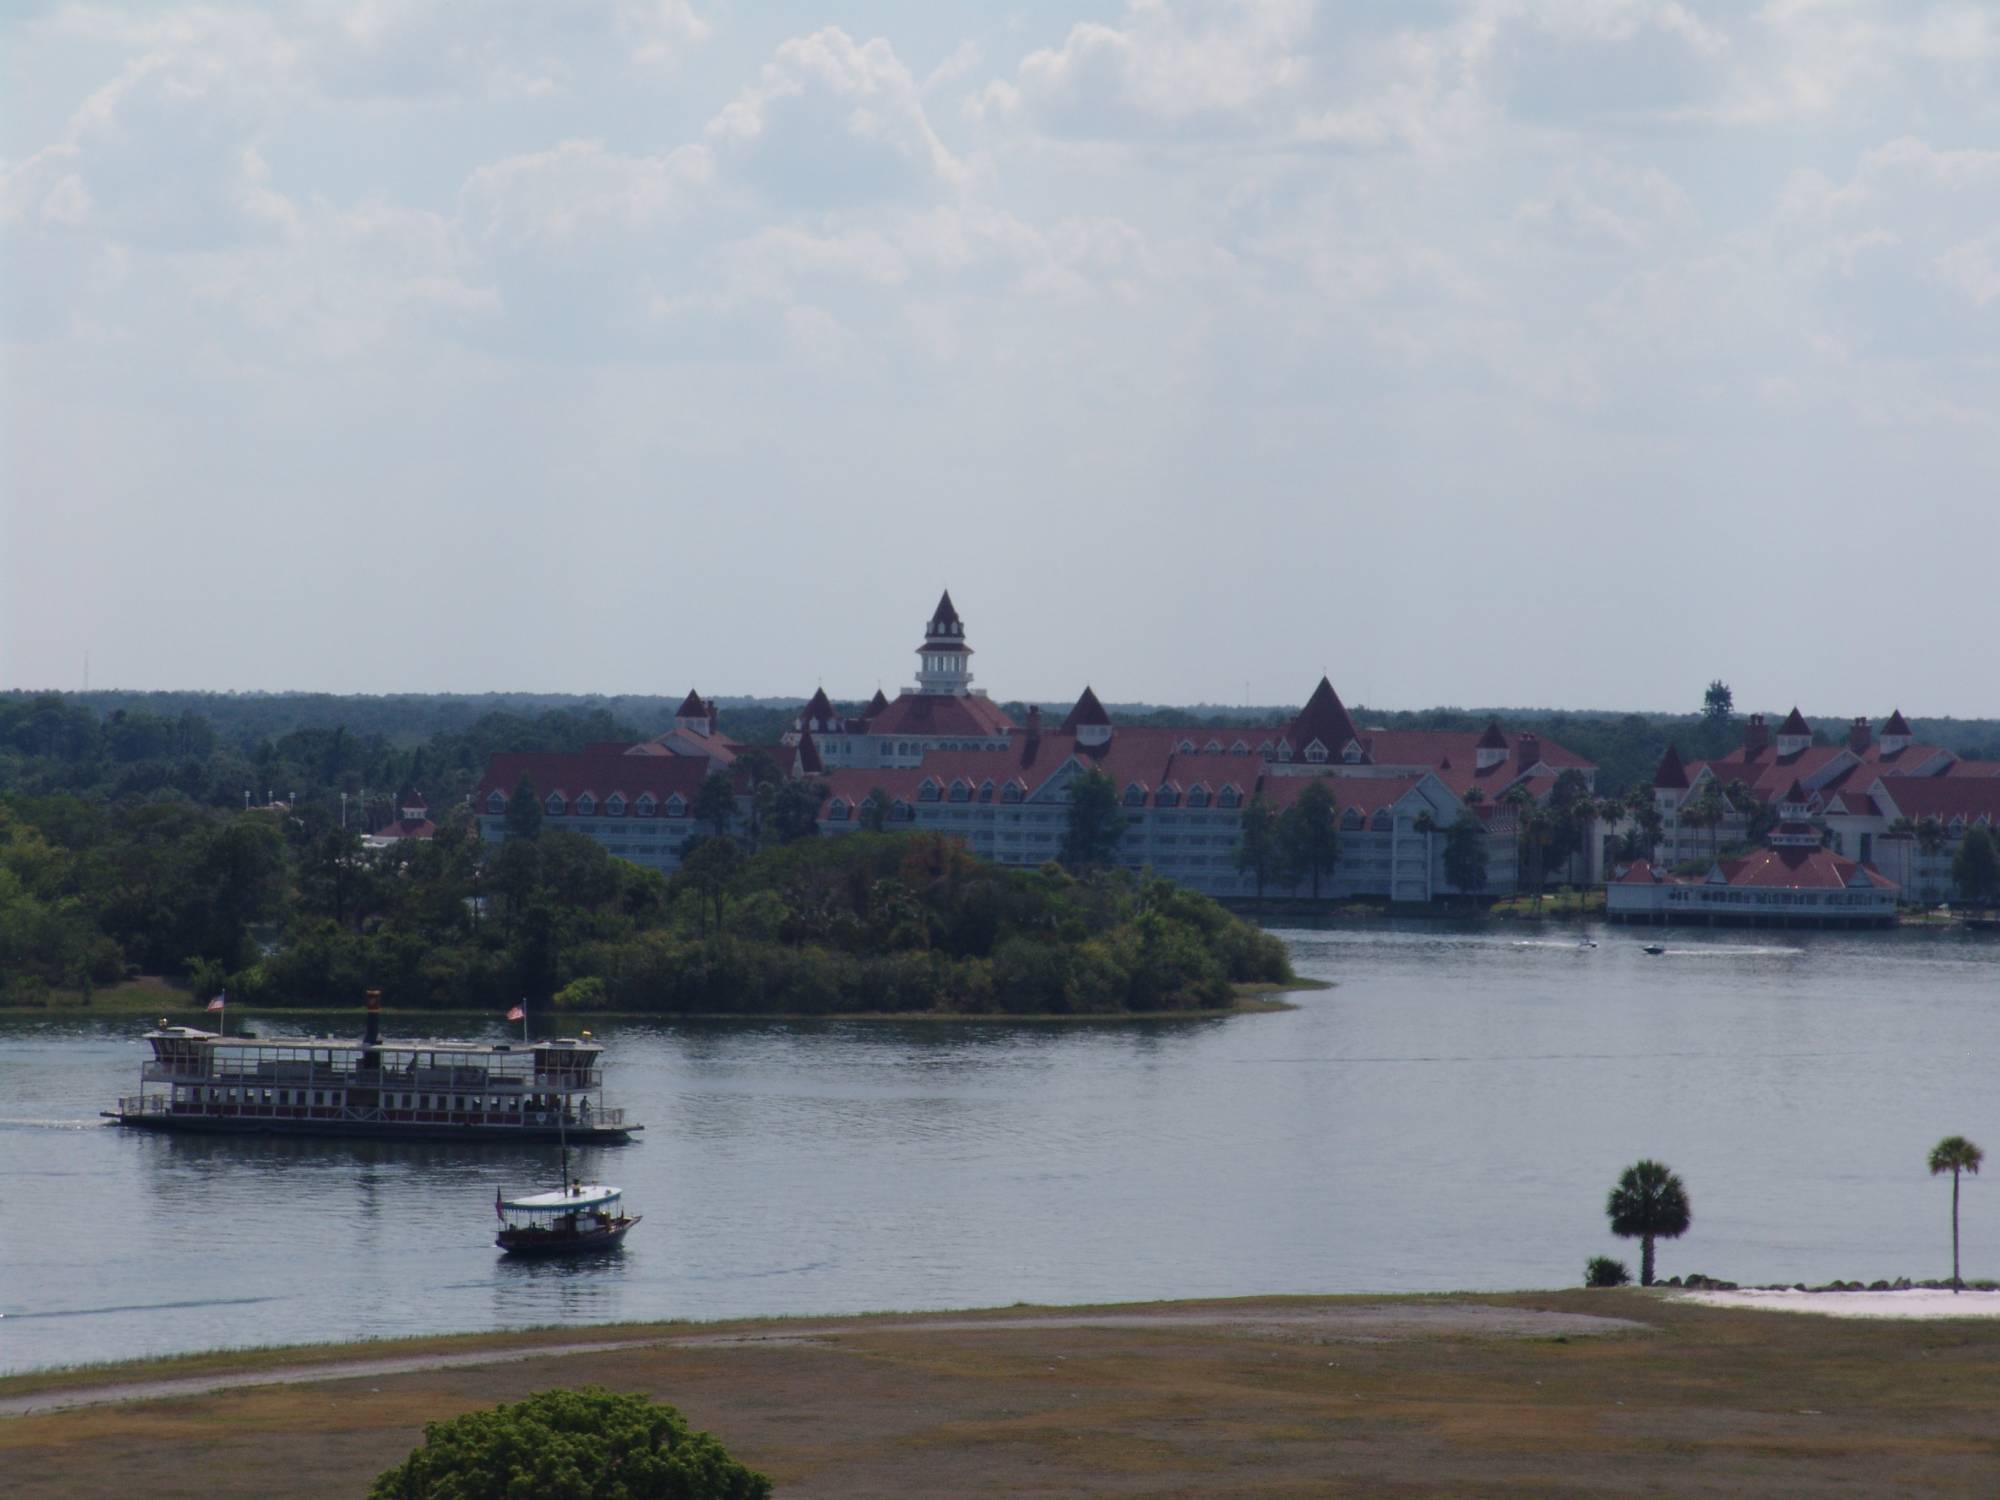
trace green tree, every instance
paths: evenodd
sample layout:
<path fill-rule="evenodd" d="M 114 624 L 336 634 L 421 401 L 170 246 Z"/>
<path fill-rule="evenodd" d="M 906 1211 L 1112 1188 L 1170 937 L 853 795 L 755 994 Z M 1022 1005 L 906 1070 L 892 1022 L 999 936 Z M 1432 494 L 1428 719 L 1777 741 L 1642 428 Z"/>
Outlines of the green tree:
<path fill-rule="evenodd" d="M 1705 692 L 1702 711 L 1704 720 L 1709 724 L 1726 725 L 1733 717 L 1733 693 L 1727 684 L 1717 678 L 1709 684 Z"/>
<path fill-rule="evenodd" d="M 539 835 L 543 817 L 543 807 L 532 781 L 524 774 L 517 784 L 506 805 L 503 827 L 506 840 L 533 839 Z"/>
<path fill-rule="evenodd" d="M 620 1394 L 596 1387 L 541 1392 L 522 1401 L 426 1424 L 424 1441 L 406 1460 L 378 1476 L 368 1491 L 369 1500 L 500 1500 L 532 1495 L 538 1500 L 765 1500 L 772 1492 L 771 1480 L 734 1460 L 711 1434 L 694 1431 L 676 1409 L 639 1394 Z"/>
<path fill-rule="evenodd" d="M 1312 899 L 1320 899 L 1322 878 L 1332 873 L 1338 861 L 1338 808 L 1327 778 L 1309 780 L 1279 819 L 1278 833 L 1285 864 L 1293 879 L 1310 878 Z"/>
<path fill-rule="evenodd" d="M 788 780 L 777 789 L 771 811 L 770 831 L 779 843 L 787 844 L 819 834 L 818 811 L 827 796 L 827 788 L 822 784 L 807 780 Z"/>
<path fill-rule="evenodd" d="M 712 771 L 704 778 L 697 791 L 692 810 L 695 820 L 707 825 L 713 835 L 719 838 L 727 836 L 737 813 L 736 796 L 731 776 L 721 771 Z"/>
<path fill-rule="evenodd" d="M 1262 898 L 1268 881 L 1276 873 L 1281 861 L 1277 817 L 1260 791 L 1252 796 L 1241 817 L 1241 837 L 1235 857 L 1235 868 L 1254 877 L 1258 899 Z"/>
<path fill-rule="evenodd" d="M 1606 1202 L 1612 1233 L 1622 1238 L 1639 1238 L 1642 1243 L 1641 1286 L 1651 1286 L 1654 1280 L 1656 1238 L 1677 1239 L 1691 1226 L 1690 1201 L 1680 1177 L 1662 1164 L 1645 1158 L 1625 1170 Z"/>
<path fill-rule="evenodd" d="M 2000 894 L 2000 851 L 1988 829 L 1976 825 L 1967 829 L 1952 862 L 1952 872 L 1961 900 L 1977 905 L 1991 904 Z M 1923 837 L 1920 826 L 1919 841 Z"/>
<path fill-rule="evenodd" d="M 669 885 L 697 892 L 703 914 L 703 935 L 707 933 L 707 912 L 713 911 L 715 933 L 722 932 L 726 896 L 742 865 L 742 856 L 734 842 L 725 837 L 718 836 L 698 840 L 690 844 L 684 853 L 681 865 Z"/>
<path fill-rule="evenodd" d="M 1480 819 L 1468 809 L 1460 814 L 1447 831 L 1443 856 L 1444 872 L 1448 881 L 1461 892 L 1472 893 L 1483 891 L 1487 880 L 1488 859 L 1487 832 Z"/>
<path fill-rule="evenodd" d="M 874 787 L 863 797 L 860 811 L 860 822 L 864 831 L 875 833 L 885 833 L 889 830 L 891 799 L 886 791 L 879 787 Z"/>
<path fill-rule="evenodd" d="M 1710 831 L 1711 837 L 1710 859 L 1714 859 L 1719 854 L 1718 829 L 1730 811 L 1721 786 L 1714 779 L 1704 782 L 1701 790 L 1682 814 L 1683 820 Z"/>
<path fill-rule="evenodd" d="M 1127 822 L 1119 807 L 1117 788 L 1104 772 L 1093 767 L 1070 780 L 1066 830 L 1061 858 L 1065 866 L 1076 869 L 1113 863 Z"/>
<path fill-rule="evenodd" d="M 1961 1175 L 1967 1172 L 1977 1175 L 1983 1162 L 1983 1150 L 1964 1137 L 1955 1135 L 1942 1139 L 1931 1151 L 1927 1160 L 1930 1172 L 1934 1177 L 1950 1171 L 1953 1177 L 1952 1221 L 1953 1263 L 1953 1294 L 1963 1289 L 1960 1267 L 1959 1204 Z"/>

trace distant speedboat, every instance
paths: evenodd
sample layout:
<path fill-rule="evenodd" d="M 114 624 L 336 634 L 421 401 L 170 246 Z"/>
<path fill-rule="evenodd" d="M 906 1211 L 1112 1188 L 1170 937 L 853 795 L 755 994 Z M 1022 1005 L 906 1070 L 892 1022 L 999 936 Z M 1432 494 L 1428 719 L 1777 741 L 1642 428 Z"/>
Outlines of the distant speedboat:
<path fill-rule="evenodd" d="M 1663 945 L 1656 944 L 1642 945 L 1642 952 L 1648 955 L 1655 956 L 1659 956 L 1665 953 L 1666 949 Z"/>
<path fill-rule="evenodd" d="M 1577 946 L 1580 950 L 1585 949 L 1594 949 L 1598 947 L 1597 940 L 1587 937 L 1578 940 Z"/>

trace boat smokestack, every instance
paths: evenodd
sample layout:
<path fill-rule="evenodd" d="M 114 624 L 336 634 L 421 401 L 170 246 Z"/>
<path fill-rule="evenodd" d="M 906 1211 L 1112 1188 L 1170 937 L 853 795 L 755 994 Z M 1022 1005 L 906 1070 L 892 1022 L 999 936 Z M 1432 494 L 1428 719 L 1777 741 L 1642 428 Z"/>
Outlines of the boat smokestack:
<path fill-rule="evenodd" d="M 381 1018 L 380 990 L 371 989 L 366 992 L 364 1046 L 370 1048 L 379 1047 L 381 1040 L 380 1024 Z"/>

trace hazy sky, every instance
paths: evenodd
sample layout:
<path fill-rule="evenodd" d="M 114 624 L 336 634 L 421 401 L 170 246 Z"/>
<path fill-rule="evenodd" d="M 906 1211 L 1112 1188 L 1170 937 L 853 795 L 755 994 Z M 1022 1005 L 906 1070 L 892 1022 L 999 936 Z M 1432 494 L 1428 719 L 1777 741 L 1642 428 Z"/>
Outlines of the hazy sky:
<path fill-rule="evenodd" d="M 1300 701 L 1323 669 L 1351 701 L 1692 708 L 1716 674 L 1748 705 L 2000 715 L 2000 8 L 1990 4 L 1528 0 L 970 5 L 420 0 L 40 5 L 13 0 L 0 27 L 0 317 L 5 317 L 0 686 L 93 686 L 327 689 L 865 693 L 909 679 L 921 623 L 946 584 L 967 618 L 979 682 L 997 696 L 1066 697 L 1088 679 L 1109 699 Z"/>

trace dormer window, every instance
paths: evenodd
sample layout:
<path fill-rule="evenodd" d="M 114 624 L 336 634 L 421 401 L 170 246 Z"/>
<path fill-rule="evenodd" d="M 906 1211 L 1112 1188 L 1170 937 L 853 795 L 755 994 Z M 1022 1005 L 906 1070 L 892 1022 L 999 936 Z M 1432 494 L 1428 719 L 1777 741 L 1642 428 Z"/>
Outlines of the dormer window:
<path fill-rule="evenodd" d="M 1186 801 L 1189 808 L 1207 808 L 1210 804 L 1210 796 L 1205 786 L 1198 785 L 1189 789 Z"/>
<path fill-rule="evenodd" d="M 1393 817 L 1387 808 L 1379 810 L 1374 814 L 1370 824 L 1371 830 L 1375 832 L 1390 832 L 1393 828 Z"/>
<path fill-rule="evenodd" d="M 971 795 L 971 786 L 962 779 L 955 779 L 950 788 L 949 795 L 949 800 L 956 803 L 969 802 Z"/>
<path fill-rule="evenodd" d="M 1349 764 L 1357 764 L 1362 761 L 1364 753 L 1361 746 L 1356 742 L 1350 741 L 1343 751 L 1343 761 Z"/>
<path fill-rule="evenodd" d="M 1277 759 L 1281 762 L 1290 762 L 1293 757 L 1292 747 L 1286 742 L 1280 742 L 1277 748 Z"/>
<path fill-rule="evenodd" d="M 892 805 L 890 814 L 892 821 L 910 821 L 913 816 L 913 808 L 906 802 L 899 798 Z"/>
<path fill-rule="evenodd" d="M 927 778 L 920 787 L 919 792 L 920 800 L 926 802 L 934 802 L 940 799 L 940 786 L 935 780 Z"/>
<path fill-rule="evenodd" d="M 1234 809 L 1240 804 L 1241 796 L 1237 788 L 1232 784 L 1223 787 L 1217 797 L 1217 806 L 1226 809 Z"/>
<path fill-rule="evenodd" d="M 488 812 L 493 815 L 499 815 L 505 813 L 506 799 L 499 791 L 494 791 L 489 796 L 487 803 Z"/>
<path fill-rule="evenodd" d="M 1179 790 L 1171 783 L 1161 784 L 1155 795 L 1155 805 L 1163 807 L 1169 807 L 1178 805 L 1180 800 Z"/>
<path fill-rule="evenodd" d="M 657 808 L 657 801 L 651 793 L 647 792 L 640 795 L 635 805 L 636 814 L 641 817 L 651 817 L 655 815 Z"/>
<path fill-rule="evenodd" d="M 1123 796 L 1123 803 L 1128 806 L 1144 806 L 1146 795 L 1143 787 L 1135 782 L 1126 787 Z"/>
<path fill-rule="evenodd" d="M 578 797 L 576 804 L 576 810 L 579 816 L 592 816 L 596 808 L 596 801 L 592 793 L 586 792 Z"/>
<path fill-rule="evenodd" d="M 566 805 L 564 796 L 559 792 L 553 792 L 545 799 L 545 810 L 549 815 L 560 816 L 565 813 Z"/>
<path fill-rule="evenodd" d="M 664 805 L 665 816 L 677 818 L 684 816 L 688 805 L 677 791 L 671 794 Z"/>
<path fill-rule="evenodd" d="M 626 810 L 626 801 L 620 793 L 614 793 L 606 800 L 605 811 L 608 816 L 615 817 L 623 817 Z"/>
<path fill-rule="evenodd" d="M 1184 739 L 1179 742 L 1176 753 L 1189 754 L 1195 753 L 1195 746 L 1191 739 Z"/>
<path fill-rule="evenodd" d="M 1230 748 L 1230 754 L 1235 755 L 1249 755 L 1250 747 L 1246 741 L 1239 739 Z"/>
<path fill-rule="evenodd" d="M 1219 740 L 1211 739 L 1204 747 L 1204 754 L 1223 754 L 1223 746 Z"/>
<path fill-rule="evenodd" d="M 994 788 L 994 783 L 989 779 L 982 782 L 978 790 L 978 800 L 982 803 L 989 803 L 993 800 Z"/>
<path fill-rule="evenodd" d="M 1328 752 L 1324 744 L 1318 740 L 1314 740 L 1305 748 L 1305 760 L 1314 763 L 1324 763 L 1328 757 Z"/>
<path fill-rule="evenodd" d="M 849 804 L 843 799 L 837 797 L 829 804 L 828 816 L 831 821 L 844 821 L 848 820 L 850 812 Z"/>
<path fill-rule="evenodd" d="M 1356 809 L 1351 807 L 1344 810 L 1341 816 L 1341 828 L 1345 831 L 1360 831 L 1363 826 L 1363 819 Z"/>
<path fill-rule="evenodd" d="M 1002 789 L 1001 800 L 1005 803 L 1019 803 L 1023 797 L 1023 791 L 1020 784 L 1011 782 Z"/>

